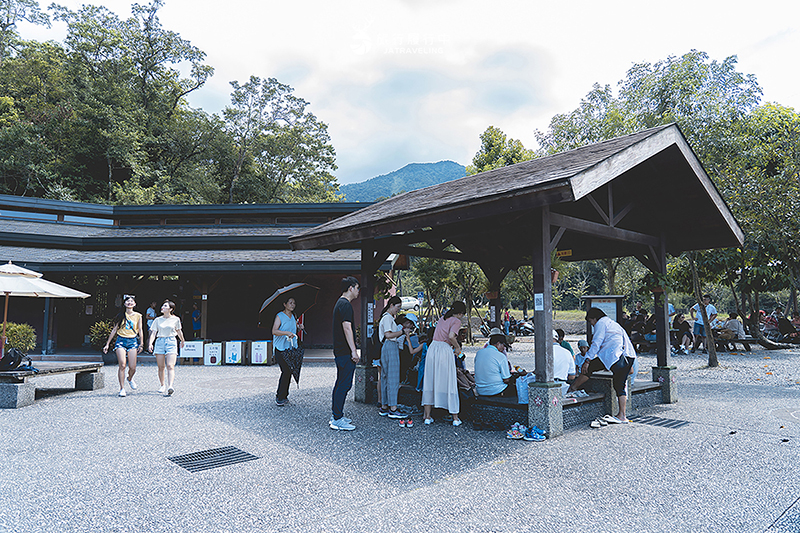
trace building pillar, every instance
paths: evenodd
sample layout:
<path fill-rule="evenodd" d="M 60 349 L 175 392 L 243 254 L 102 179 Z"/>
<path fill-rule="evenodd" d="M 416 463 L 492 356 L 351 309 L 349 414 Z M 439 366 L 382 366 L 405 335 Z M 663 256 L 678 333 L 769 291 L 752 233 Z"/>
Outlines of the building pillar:
<path fill-rule="evenodd" d="M 562 435 L 564 431 L 563 420 L 561 384 L 553 382 L 529 382 L 528 425 L 537 427 L 545 432 L 548 438 Z"/>
<path fill-rule="evenodd" d="M 550 214 L 549 207 L 543 207 L 533 225 L 533 238 L 531 243 L 534 293 L 534 306 L 533 313 L 534 327 L 535 371 L 536 381 L 529 383 L 529 424 L 544 430 L 550 438 L 563 434 L 563 416 L 561 400 L 561 384 L 554 382 L 553 348 L 552 301 Z"/>

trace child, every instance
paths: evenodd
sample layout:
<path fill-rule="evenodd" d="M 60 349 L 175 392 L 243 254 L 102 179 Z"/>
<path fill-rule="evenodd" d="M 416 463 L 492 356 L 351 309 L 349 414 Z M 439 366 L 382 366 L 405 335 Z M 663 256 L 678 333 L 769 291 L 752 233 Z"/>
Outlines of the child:
<path fill-rule="evenodd" d="M 579 374 L 582 366 L 585 360 L 585 356 L 589 349 L 589 345 L 587 341 L 582 339 L 578 341 L 578 346 L 579 354 L 575 355 L 576 367 L 577 371 L 576 374 Z"/>

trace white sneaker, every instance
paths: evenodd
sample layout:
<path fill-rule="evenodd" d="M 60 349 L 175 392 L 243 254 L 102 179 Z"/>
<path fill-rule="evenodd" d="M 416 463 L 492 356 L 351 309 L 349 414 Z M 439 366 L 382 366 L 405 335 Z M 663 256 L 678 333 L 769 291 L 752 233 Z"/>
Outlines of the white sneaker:
<path fill-rule="evenodd" d="M 166 386 L 162 384 L 158 390 L 158 394 L 159 393 L 163 394 L 166 390 Z"/>
<path fill-rule="evenodd" d="M 428 418 L 430 419 L 425 419 L 424 422 L 425 425 L 429 425 L 433 424 L 434 420 L 433 418 Z"/>
<path fill-rule="evenodd" d="M 137 390 L 138 388 L 137 384 L 132 380 L 127 380 L 127 382 L 129 386 L 132 390 Z"/>
<path fill-rule="evenodd" d="M 127 395 L 127 394 L 124 388 L 121 388 L 118 394 L 119 397 L 126 397 Z"/>
<path fill-rule="evenodd" d="M 355 426 L 350 423 L 345 421 L 343 417 L 338 420 L 329 420 L 329 426 L 331 429 L 338 430 L 351 431 L 355 429 Z"/>

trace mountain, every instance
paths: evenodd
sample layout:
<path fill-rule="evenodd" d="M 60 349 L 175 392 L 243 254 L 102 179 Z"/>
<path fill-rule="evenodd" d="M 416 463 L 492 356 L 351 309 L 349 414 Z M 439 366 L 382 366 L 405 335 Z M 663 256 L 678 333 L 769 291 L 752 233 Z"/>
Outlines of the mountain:
<path fill-rule="evenodd" d="M 442 161 L 435 163 L 411 163 L 396 171 L 361 182 L 340 186 L 340 192 L 345 194 L 345 202 L 371 202 L 381 197 L 388 197 L 397 193 L 410 191 L 453 180 L 465 176 L 465 167 L 452 161 Z"/>

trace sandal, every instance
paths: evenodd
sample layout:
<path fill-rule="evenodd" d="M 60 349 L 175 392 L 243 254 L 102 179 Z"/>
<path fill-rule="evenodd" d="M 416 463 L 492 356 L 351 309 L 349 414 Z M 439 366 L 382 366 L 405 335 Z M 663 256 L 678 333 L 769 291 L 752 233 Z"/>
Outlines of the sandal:
<path fill-rule="evenodd" d="M 601 419 L 610 424 L 621 424 L 624 422 L 623 421 L 611 415 L 604 415 Z"/>

